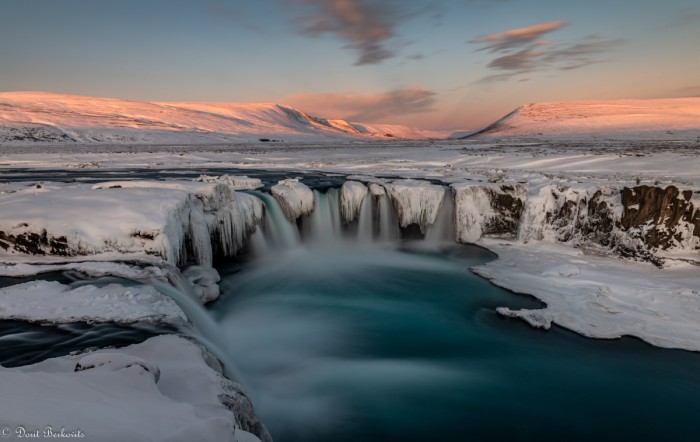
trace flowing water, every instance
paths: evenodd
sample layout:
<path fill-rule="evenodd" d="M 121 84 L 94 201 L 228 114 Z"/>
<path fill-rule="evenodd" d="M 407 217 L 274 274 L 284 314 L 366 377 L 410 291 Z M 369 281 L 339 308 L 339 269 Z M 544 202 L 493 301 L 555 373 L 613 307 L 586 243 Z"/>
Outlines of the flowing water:
<path fill-rule="evenodd" d="M 700 393 L 700 356 L 694 353 L 657 349 L 631 338 L 609 341 L 587 339 L 556 327 L 547 332 L 534 329 L 519 320 L 500 318 L 495 307 L 536 308 L 540 302 L 501 289 L 471 273 L 468 268 L 496 258 L 484 249 L 443 241 L 453 236 L 451 205 L 442 206 L 437 224 L 427 230 L 425 241 L 402 241 L 388 197 L 364 201 L 358 221 L 346 226 L 340 220 L 337 189 L 315 193 L 317 211 L 296 225 L 286 220 L 274 198 L 259 192 L 267 208 L 266 225 L 252 237 L 248 256 L 220 263 L 222 297 L 204 310 L 192 304 L 185 294 L 160 287 L 185 307 L 207 345 L 226 363 L 228 373 L 246 385 L 259 415 L 277 442 L 316 441 L 556 441 L 683 440 L 700 433 L 695 405 Z M 74 325 L 44 327 L 15 321 L 0 322 L 0 364 L 17 365 L 91 346 L 120 345 L 141 340 L 158 331 Z"/>
<path fill-rule="evenodd" d="M 568 441 L 613 440 L 682 440 L 700 429 L 694 406 L 700 394 L 700 357 L 692 353 L 657 349 L 636 340 L 596 341 L 556 328 L 546 332 L 533 329 L 521 321 L 501 318 L 494 312 L 497 306 L 536 308 L 539 302 L 501 289 L 471 273 L 468 268 L 496 258 L 493 254 L 477 247 L 426 241 L 385 243 L 366 241 L 370 237 L 383 238 L 376 209 L 370 217 L 360 213 L 359 225 L 329 239 L 335 221 L 331 215 L 318 214 L 302 221 L 303 242 L 291 248 L 278 248 L 221 266 L 223 297 L 208 308 L 221 327 L 225 349 L 236 362 L 262 418 L 276 441 L 451 441 L 564 440 Z M 265 236 L 273 243 L 275 236 L 268 231 Z M 441 216 L 451 216 L 448 206 Z"/>

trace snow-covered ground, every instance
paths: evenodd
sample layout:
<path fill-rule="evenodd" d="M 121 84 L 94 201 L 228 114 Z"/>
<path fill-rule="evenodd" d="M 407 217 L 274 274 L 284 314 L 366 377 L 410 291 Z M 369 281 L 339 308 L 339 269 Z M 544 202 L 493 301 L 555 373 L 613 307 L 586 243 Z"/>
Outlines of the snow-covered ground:
<path fill-rule="evenodd" d="M 36 433 L 35 439 L 54 438 L 112 442 L 131 441 L 206 441 L 217 442 L 224 441 L 253 442 L 261 440 L 249 432 L 260 425 L 250 413 L 250 404 L 239 388 L 220 374 L 211 355 L 206 354 L 201 347 L 186 339 L 171 334 L 152 338 L 142 343 L 117 350 L 109 349 L 45 360 L 37 364 L 11 369 L 0 367 L 0 396 L 3 400 L 1 421 L 3 438 L 7 440 L 23 440 Z"/>
<path fill-rule="evenodd" d="M 156 322 L 177 325 L 184 325 L 188 319 L 184 313 L 172 299 L 162 294 L 150 286 L 125 286 L 118 284 L 110 284 L 103 287 L 88 285 L 73 287 L 54 281 L 37 280 L 0 289 L 0 319 L 16 319 L 34 322 L 60 323 L 77 322 L 113 322 L 117 323 Z"/>
<path fill-rule="evenodd" d="M 425 139 L 432 135 L 400 125 L 367 124 L 315 117 L 288 106 L 268 103 L 158 103 L 36 92 L 0 92 L 0 144 L 55 143 L 97 143 L 142 144 L 174 143 L 179 144 L 207 144 L 225 142 L 321 141 L 396 138 Z"/>
<path fill-rule="evenodd" d="M 533 295 L 547 304 L 547 308 L 532 310 L 514 310 L 500 307 L 499 311 L 503 316 L 522 318 L 533 326 L 548 329 L 554 323 L 589 337 L 609 339 L 626 335 L 638 337 L 656 346 L 700 351 L 700 267 L 685 263 L 677 263 L 669 268 L 659 269 L 649 264 L 625 262 L 614 258 L 585 255 L 581 250 L 545 242 L 523 244 L 515 241 L 485 240 L 479 243 L 500 255 L 498 259 L 473 269 L 476 273 L 489 279 L 498 285 L 516 292 Z"/>

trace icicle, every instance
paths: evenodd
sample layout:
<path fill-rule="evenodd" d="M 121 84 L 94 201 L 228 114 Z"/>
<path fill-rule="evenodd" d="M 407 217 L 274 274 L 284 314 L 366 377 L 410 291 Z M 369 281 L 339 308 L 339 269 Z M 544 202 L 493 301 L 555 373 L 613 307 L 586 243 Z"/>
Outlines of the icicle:
<path fill-rule="evenodd" d="M 211 235 L 206 221 L 204 215 L 201 201 L 194 197 L 190 197 L 189 229 L 191 245 L 195 256 L 195 260 L 198 265 L 210 267 L 212 265 L 213 257 L 211 242 Z"/>

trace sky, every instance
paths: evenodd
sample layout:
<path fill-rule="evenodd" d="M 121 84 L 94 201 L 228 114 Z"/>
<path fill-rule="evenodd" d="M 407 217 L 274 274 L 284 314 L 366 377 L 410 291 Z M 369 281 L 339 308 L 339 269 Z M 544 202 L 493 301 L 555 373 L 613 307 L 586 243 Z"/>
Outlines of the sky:
<path fill-rule="evenodd" d="M 422 129 L 451 130 L 478 129 L 525 103 L 563 100 L 700 96 L 700 3 L 696 0 L 382 0 L 110 0 L 0 0 L 0 91 L 41 91 L 149 101 L 197 101 L 274 102 L 292 105 L 317 116 L 363 122 L 403 124 Z"/>

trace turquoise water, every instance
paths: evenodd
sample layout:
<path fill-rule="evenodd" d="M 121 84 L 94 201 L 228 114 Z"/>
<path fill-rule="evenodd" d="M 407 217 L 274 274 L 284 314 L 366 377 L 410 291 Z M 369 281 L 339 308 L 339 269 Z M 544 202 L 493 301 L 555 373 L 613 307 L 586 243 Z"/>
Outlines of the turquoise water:
<path fill-rule="evenodd" d="M 209 308 L 223 328 L 227 349 L 243 374 L 258 411 L 276 441 L 544 441 L 696 440 L 700 426 L 695 405 L 700 397 L 700 354 L 654 348 L 631 338 L 612 341 L 591 340 L 557 328 L 547 332 L 533 329 L 518 320 L 500 318 L 493 309 L 498 306 L 535 308 L 539 302 L 501 289 L 469 272 L 468 268 L 495 258 L 492 254 L 474 246 L 453 246 L 439 253 L 377 245 L 334 244 L 325 248 L 299 248 L 269 254 L 257 260 L 222 265 L 222 298 Z"/>

